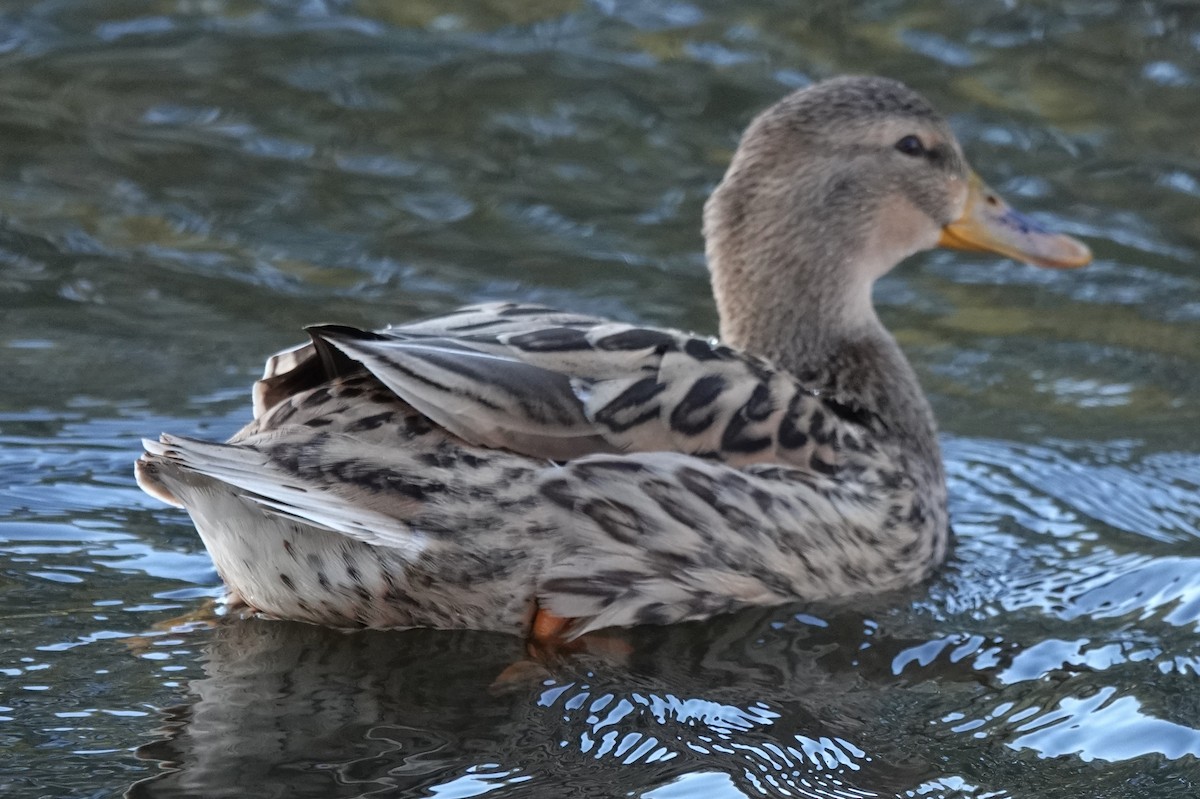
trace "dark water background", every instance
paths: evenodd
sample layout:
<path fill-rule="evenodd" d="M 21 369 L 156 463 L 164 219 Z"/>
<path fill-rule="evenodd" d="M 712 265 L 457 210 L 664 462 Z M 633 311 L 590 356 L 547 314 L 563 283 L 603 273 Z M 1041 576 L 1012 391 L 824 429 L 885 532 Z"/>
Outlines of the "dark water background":
<path fill-rule="evenodd" d="M 346 0 L 7 1 L 0 8 L 0 789 L 4 797 L 404 797 L 534 796 L 757 797 L 1191 798 L 1200 794 L 1200 9 L 1195 3 L 880 0 L 855 3 L 691 0 Z M 700 208 L 751 114 L 795 86 L 840 72 L 877 72 L 910 81 L 948 112 L 978 170 L 1019 205 L 1090 242 L 1098 259 L 1082 273 L 1040 271 L 991 258 L 937 252 L 914 259 L 878 286 L 880 310 L 914 360 L 941 419 L 960 547 L 931 586 L 851 605 L 795 607 L 634 634 L 638 651 L 626 665 L 579 658 L 541 681 L 497 691 L 491 683 L 521 648 L 505 636 L 421 631 L 351 635 L 258 620 L 168 632 L 157 627 L 220 593 L 216 574 L 185 516 L 140 494 L 130 475 L 138 438 L 164 430 L 222 438 L 242 423 L 264 354 L 299 340 L 301 325 L 322 320 L 376 326 L 487 299 L 516 298 L 705 332 L 716 329 L 697 229 Z"/>

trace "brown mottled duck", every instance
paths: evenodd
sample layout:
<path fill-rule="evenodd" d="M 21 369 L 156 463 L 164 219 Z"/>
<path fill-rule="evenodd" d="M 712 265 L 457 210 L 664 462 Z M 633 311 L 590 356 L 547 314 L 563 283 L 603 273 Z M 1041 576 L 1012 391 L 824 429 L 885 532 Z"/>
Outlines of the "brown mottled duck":
<path fill-rule="evenodd" d="M 1076 267 L 1091 259 L 1085 245 L 1052 233 L 1012 210 L 971 171 L 949 126 L 918 93 L 891 79 L 849 76 L 794 91 L 753 120 L 703 214 L 706 250 L 720 322 L 720 341 L 524 304 L 489 304 L 371 332 L 334 324 L 310 327 L 311 342 L 271 357 L 254 391 L 254 419 L 224 444 L 168 435 L 146 443 L 136 474 L 146 492 L 188 510 L 234 602 L 269 616 L 341 627 L 434 627 L 508 631 L 542 640 L 563 640 L 605 627 L 702 619 L 740 608 L 885 591 L 921 582 L 944 559 L 950 537 L 944 474 L 932 411 L 908 362 L 872 307 L 873 283 L 911 254 L 937 246 L 990 251 L 1042 266 Z"/>

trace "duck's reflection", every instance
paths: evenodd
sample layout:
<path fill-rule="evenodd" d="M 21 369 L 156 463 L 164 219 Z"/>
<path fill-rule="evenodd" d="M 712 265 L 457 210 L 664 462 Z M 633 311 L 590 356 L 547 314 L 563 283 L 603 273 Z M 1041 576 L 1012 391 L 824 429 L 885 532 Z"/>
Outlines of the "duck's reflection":
<path fill-rule="evenodd" d="M 853 796 L 891 795 L 918 788 L 938 771 L 920 758 L 897 757 L 885 741 L 905 732 L 889 728 L 880 685 L 870 686 L 872 672 L 890 684 L 889 655 L 871 651 L 871 622 L 860 615 L 829 624 L 812 617 L 777 610 L 733 616 L 715 623 L 631 632 L 635 655 L 620 665 L 584 656 L 556 665 L 544 677 L 498 686 L 495 679 L 525 654 L 520 642 L 508 636 L 427 631 L 342 633 L 307 625 L 253 620 L 227 620 L 208 633 L 203 678 L 192 683 L 193 703 L 170 711 L 163 740 L 140 748 L 139 756 L 162 762 L 164 771 L 129 788 L 128 797 L 361 796 L 473 796 L 509 786 L 515 795 L 574 796 L 621 795 L 654 789 L 654 796 L 688 795 L 699 779 L 708 795 Z"/>
<path fill-rule="evenodd" d="M 475 755 L 485 759 L 493 741 L 511 732 L 517 696 L 496 696 L 487 689 L 501 668 L 521 654 L 519 642 L 507 636 L 423 631 L 343 633 L 309 625 L 255 620 L 227 620 L 213 630 L 204 657 L 205 678 L 192 683 L 193 704 L 171 710 L 165 740 L 141 748 L 140 756 L 164 761 L 165 772 L 130 789 L 129 796 L 324 796 L 368 794 L 378 789 L 432 785 Z"/>

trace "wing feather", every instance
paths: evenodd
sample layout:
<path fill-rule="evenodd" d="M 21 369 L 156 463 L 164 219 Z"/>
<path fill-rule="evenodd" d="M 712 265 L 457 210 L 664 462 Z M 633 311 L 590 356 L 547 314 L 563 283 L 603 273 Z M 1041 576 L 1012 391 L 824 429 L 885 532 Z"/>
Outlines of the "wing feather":
<path fill-rule="evenodd" d="M 270 362 L 255 398 L 262 400 L 361 368 L 440 427 L 470 443 L 563 462 L 592 453 L 671 451 L 693 454 L 733 464 L 782 463 L 822 472 L 838 468 L 838 451 L 847 444 L 856 446 L 867 440 L 866 429 L 878 420 L 870 414 L 831 408 L 831 402 L 766 362 L 683 332 L 638 327 L 536 306 L 501 304 L 468 307 L 446 316 L 371 332 L 343 326 L 323 325 L 308 328 L 313 342 L 277 355 Z"/>

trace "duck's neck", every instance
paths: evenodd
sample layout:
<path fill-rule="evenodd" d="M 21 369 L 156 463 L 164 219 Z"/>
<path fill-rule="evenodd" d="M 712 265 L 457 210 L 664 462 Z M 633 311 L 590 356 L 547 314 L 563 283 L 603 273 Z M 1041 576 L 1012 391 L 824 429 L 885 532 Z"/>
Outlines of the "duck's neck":
<path fill-rule="evenodd" d="M 709 260 L 721 321 L 721 337 L 726 344 L 769 359 L 808 386 L 842 402 L 855 404 L 878 415 L 911 453 L 941 470 L 934 417 L 912 368 L 895 341 L 877 318 L 871 299 L 872 278 L 863 278 L 860 286 L 846 286 L 844 276 L 869 275 L 873 270 L 832 261 L 821 263 L 796 263 L 796 252 L 811 252 L 796 248 L 785 261 L 778 252 L 766 262 L 757 263 L 713 251 L 710 246 Z"/>

